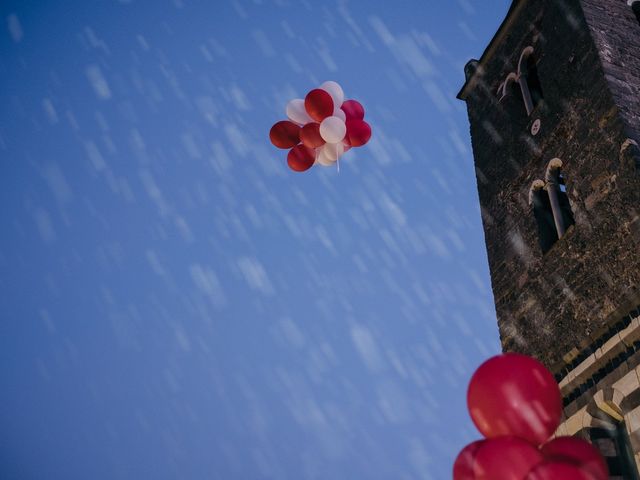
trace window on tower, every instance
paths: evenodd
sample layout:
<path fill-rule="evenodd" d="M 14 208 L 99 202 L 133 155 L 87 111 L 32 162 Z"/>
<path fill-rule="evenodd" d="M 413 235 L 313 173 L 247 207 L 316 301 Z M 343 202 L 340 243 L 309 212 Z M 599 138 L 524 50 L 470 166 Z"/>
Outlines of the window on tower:
<path fill-rule="evenodd" d="M 539 79 L 536 61 L 534 55 L 529 55 L 527 58 L 526 66 L 527 76 L 527 81 L 531 95 L 534 109 L 538 105 L 543 98 L 543 94 L 541 84 Z"/>
<path fill-rule="evenodd" d="M 550 250 L 554 243 L 563 236 L 568 228 L 575 223 L 570 203 L 566 191 L 565 179 L 561 171 L 562 161 L 556 158 L 549 162 L 545 177 L 545 181 L 539 180 L 534 181 L 530 188 L 529 199 L 537 226 L 539 243 L 543 254 Z"/>
<path fill-rule="evenodd" d="M 632 10 L 635 15 L 638 22 L 640 25 L 640 0 L 632 0 L 631 2 L 631 6 Z"/>
<path fill-rule="evenodd" d="M 522 52 L 519 60 L 517 74 L 518 82 L 520 86 L 527 113 L 529 116 L 543 98 L 542 86 L 538 75 L 537 64 L 534 53 L 533 47 L 528 46 Z"/>
<path fill-rule="evenodd" d="M 515 73 L 510 73 L 502 84 L 500 85 L 498 93 L 499 98 L 499 102 L 504 110 L 510 114 L 515 118 L 526 116 L 526 108 L 521 89 L 519 86 L 517 77 Z"/>
<path fill-rule="evenodd" d="M 533 208 L 533 212 L 537 227 L 539 244 L 543 254 L 549 250 L 558 239 L 557 233 L 548 193 L 545 188 L 544 182 L 540 180 L 535 180 L 532 185 L 530 192 L 530 202 Z"/>
<path fill-rule="evenodd" d="M 561 170 L 558 168 L 558 184 L 559 192 L 558 192 L 560 204 L 561 209 L 565 226 L 567 228 L 575 223 L 572 211 L 566 191 L 566 185 L 564 177 Z"/>
<path fill-rule="evenodd" d="M 548 193 L 554 218 L 554 222 L 557 230 L 558 238 L 561 238 L 569 227 L 575 223 L 572 211 L 566 191 L 565 178 L 561 171 L 562 163 L 561 159 L 555 158 L 549 162 L 545 176 L 546 186 Z"/>
<path fill-rule="evenodd" d="M 533 46 L 528 46 L 522 52 L 519 59 L 517 70 L 508 74 L 504 81 L 498 88 L 498 92 L 499 102 L 510 112 L 525 110 L 526 116 L 530 116 L 533 111 L 540 103 L 544 99 L 543 94 L 542 87 L 538 73 L 536 57 L 535 58 Z M 508 104 L 516 103 L 516 98 L 519 105 L 517 108 Z"/>
<path fill-rule="evenodd" d="M 589 437 L 594 446 L 600 450 L 606 461 L 611 478 L 617 478 L 635 480 L 639 478 L 632 447 L 625 423 L 623 419 L 616 419 L 603 412 L 598 412 L 598 417 L 601 421 L 598 427 L 589 429 Z"/>

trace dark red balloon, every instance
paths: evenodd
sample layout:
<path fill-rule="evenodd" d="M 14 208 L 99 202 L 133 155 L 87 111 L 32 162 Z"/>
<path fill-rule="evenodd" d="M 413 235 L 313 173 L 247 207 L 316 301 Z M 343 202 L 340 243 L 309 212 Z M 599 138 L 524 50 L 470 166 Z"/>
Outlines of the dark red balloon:
<path fill-rule="evenodd" d="M 593 446 L 583 439 L 572 437 L 558 437 L 541 446 L 541 452 L 547 461 L 560 461 L 572 463 L 577 465 L 587 472 L 591 474 L 594 480 L 609 480 L 609 475 L 607 465 L 601 453 Z"/>
<path fill-rule="evenodd" d="M 523 480 L 532 469 L 544 459 L 539 450 L 524 440 L 513 436 L 507 436 L 488 439 L 475 451 L 475 460 L 473 464 L 474 480 Z"/>
<path fill-rule="evenodd" d="M 330 94 L 324 90 L 320 89 L 314 89 L 309 92 L 305 98 L 305 108 L 310 117 L 315 121 L 320 122 L 333 114 L 334 108 L 334 103 Z"/>
<path fill-rule="evenodd" d="M 350 99 L 352 100 L 347 100 L 342 104 L 341 108 L 344 112 L 346 116 L 346 120 L 356 119 L 361 120 L 363 119 L 365 114 L 363 106 L 357 101 Z"/>
<path fill-rule="evenodd" d="M 475 454 L 480 447 L 486 440 L 478 440 L 466 446 L 458 455 L 453 466 L 453 480 L 475 480 L 475 475 L 473 470 L 473 466 L 475 461 Z"/>
<path fill-rule="evenodd" d="M 346 121 L 346 128 L 347 130 L 345 138 L 349 145 L 353 147 L 358 147 L 367 143 L 371 136 L 371 129 L 368 123 L 362 120 L 354 119 Z"/>
<path fill-rule="evenodd" d="M 273 125 L 270 131 L 270 139 L 273 145 L 279 148 L 285 149 L 292 148 L 300 142 L 300 127 L 291 121 L 279 121 Z"/>
<path fill-rule="evenodd" d="M 303 126 L 300 132 L 300 139 L 304 145 L 310 148 L 316 148 L 321 146 L 325 144 L 325 140 L 321 137 L 320 132 L 320 123 L 310 122 Z"/>
<path fill-rule="evenodd" d="M 575 464 L 558 461 L 546 461 L 533 468 L 533 469 L 525 478 L 525 480 L 595 480 L 590 474 Z"/>
<path fill-rule="evenodd" d="M 471 378 L 467 394 L 467 404 L 472 419 L 479 431 L 487 438 L 509 435 L 515 435 L 536 445 L 544 443 L 555 431 L 559 425 L 562 411 L 562 402 L 559 388 L 553 376 L 542 363 L 530 357 L 514 353 L 508 353 L 490 358 L 479 367 Z"/>
<path fill-rule="evenodd" d="M 315 151 L 301 144 L 299 144 L 290 150 L 287 156 L 287 162 L 290 168 L 295 171 L 300 172 L 308 170 L 315 163 Z"/>

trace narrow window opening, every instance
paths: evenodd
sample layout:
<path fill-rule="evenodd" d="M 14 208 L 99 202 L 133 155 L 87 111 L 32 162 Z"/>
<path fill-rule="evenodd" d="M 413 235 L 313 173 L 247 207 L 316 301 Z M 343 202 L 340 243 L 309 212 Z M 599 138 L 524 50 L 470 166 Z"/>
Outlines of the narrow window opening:
<path fill-rule="evenodd" d="M 563 218 L 563 222 L 565 229 L 570 226 L 575 224 L 575 222 L 572 211 L 566 191 L 566 185 L 564 177 L 560 169 L 558 169 L 558 184 L 559 190 L 558 194 L 560 206 Z"/>
<path fill-rule="evenodd" d="M 640 24 L 640 1 L 634 1 L 631 5 L 632 10 L 639 24 Z"/>
<path fill-rule="evenodd" d="M 528 55 L 526 63 L 526 78 L 534 109 L 543 99 L 543 95 L 541 83 L 538 74 L 537 66 L 535 60 L 534 55 Z"/>
<path fill-rule="evenodd" d="M 514 118 L 519 119 L 527 116 L 524 100 L 521 89 L 518 83 L 515 79 L 515 75 L 511 73 L 505 82 L 503 88 L 502 95 L 499 101 L 506 112 Z"/>
<path fill-rule="evenodd" d="M 589 432 L 590 439 L 594 446 L 599 449 L 607 462 L 609 473 L 612 478 L 622 478 L 626 480 L 640 480 L 635 462 L 630 440 L 624 420 L 618 421 L 607 415 L 602 412 L 604 426 L 601 427 L 591 428 Z"/>
<path fill-rule="evenodd" d="M 547 191 L 543 188 L 544 184 L 542 181 L 536 181 L 532 187 L 531 194 L 531 202 L 533 206 L 533 211 L 537 226 L 539 244 L 543 254 L 547 252 L 559 238 L 555 227 L 553 214 L 549 197 Z"/>
<path fill-rule="evenodd" d="M 549 162 L 545 176 L 546 188 L 548 193 L 558 238 L 562 238 L 568 228 L 575 223 L 570 203 L 566 191 L 565 178 L 561 172 L 562 162 L 560 159 L 556 158 Z"/>

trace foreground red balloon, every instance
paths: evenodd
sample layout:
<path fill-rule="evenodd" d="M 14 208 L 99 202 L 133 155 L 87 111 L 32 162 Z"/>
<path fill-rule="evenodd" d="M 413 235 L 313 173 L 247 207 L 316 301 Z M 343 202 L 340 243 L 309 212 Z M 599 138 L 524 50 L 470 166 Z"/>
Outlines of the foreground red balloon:
<path fill-rule="evenodd" d="M 316 148 L 321 146 L 326 143 L 320 134 L 320 123 L 310 122 L 303 126 L 300 132 L 300 139 L 304 145 L 310 148 Z"/>
<path fill-rule="evenodd" d="M 484 442 L 484 440 L 479 440 L 472 443 L 463 448 L 455 460 L 453 468 L 453 480 L 475 480 L 475 475 L 473 469 L 475 459 L 475 455 L 477 451 Z"/>
<path fill-rule="evenodd" d="M 351 147 L 356 147 L 362 146 L 367 143 L 371 136 L 371 128 L 365 121 L 356 119 L 347 120 L 346 125 L 347 132 L 345 138 Z"/>
<path fill-rule="evenodd" d="M 545 461 L 534 468 L 525 478 L 525 480 L 595 480 L 591 475 L 578 466 L 574 464 L 557 461 Z"/>
<path fill-rule="evenodd" d="M 537 445 L 544 443 L 555 431 L 559 425 L 562 411 L 562 403 L 559 388 L 553 376 L 542 363 L 528 356 L 512 353 L 494 356 L 482 364 L 472 376 L 467 393 L 468 408 L 473 421 L 481 433 L 488 438 L 506 435 L 514 435 Z"/>
<path fill-rule="evenodd" d="M 334 105 L 333 100 L 329 93 L 321 89 L 314 89 L 309 92 L 305 98 L 305 108 L 310 117 L 319 123 L 327 117 L 332 115 L 334 110 Z"/>
<path fill-rule="evenodd" d="M 292 148 L 300 142 L 300 127 L 291 121 L 279 121 L 273 125 L 269 133 L 272 144 L 279 148 L 285 149 Z"/>
<path fill-rule="evenodd" d="M 361 120 L 363 119 L 365 114 L 363 106 L 357 101 L 350 99 L 352 100 L 347 100 L 342 104 L 341 108 L 344 112 L 346 116 L 346 120 L 356 119 Z"/>
<path fill-rule="evenodd" d="M 475 460 L 473 464 L 474 480 L 523 480 L 533 467 L 542 462 L 543 458 L 539 450 L 524 440 L 511 436 L 486 439 L 475 453 Z"/>
<path fill-rule="evenodd" d="M 290 168 L 295 171 L 300 172 L 308 170 L 315 163 L 315 154 L 314 150 L 304 146 L 301 143 L 290 150 L 287 156 L 287 162 Z"/>
<path fill-rule="evenodd" d="M 599 451 L 593 446 L 584 440 L 573 437 L 557 437 L 542 446 L 541 451 L 546 460 L 572 463 L 578 466 L 583 470 L 591 474 L 594 480 L 609 480 L 608 469 L 605 460 Z"/>

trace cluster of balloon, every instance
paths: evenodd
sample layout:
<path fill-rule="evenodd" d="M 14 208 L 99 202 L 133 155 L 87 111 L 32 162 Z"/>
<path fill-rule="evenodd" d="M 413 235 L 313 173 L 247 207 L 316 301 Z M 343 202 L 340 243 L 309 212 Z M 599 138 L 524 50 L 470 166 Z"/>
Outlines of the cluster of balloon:
<path fill-rule="evenodd" d="M 329 166 L 335 165 L 341 155 L 351 148 L 361 146 L 367 143 L 371 136 L 371 129 L 368 123 L 364 121 L 364 107 L 354 99 L 344 101 L 344 93 L 340 85 L 333 81 L 326 81 L 318 88 L 310 91 L 304 99 L 293 99 L 286 105 L 286 114 L 289 119 L 275 123 L 270 131 L 270 139 L 273 145 L 279 148 L 288 149 L 287 162 L 291 169 L 299 172 L 306 171 L 314 165 Z"/>
<path fill-rule="evenodd" d="M 466 446 L 457 457 L 453 469 L 453 480 L 608 480 L 608 470 L 604 459 L 597 449 L 582 439 L 571 437 L 559 437 L 549 440 L 560 424 L 562 409 L 562 402 L 559 388 L 552 374 L 538 361 L 528 356 L 512 353 L 494 356 L 481 365 L 472 376 L 468 389 L 467 402 L 472 420 L 485 439 L 476 441 Z"/>

